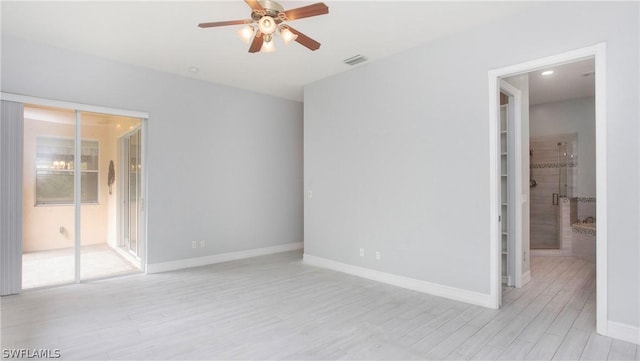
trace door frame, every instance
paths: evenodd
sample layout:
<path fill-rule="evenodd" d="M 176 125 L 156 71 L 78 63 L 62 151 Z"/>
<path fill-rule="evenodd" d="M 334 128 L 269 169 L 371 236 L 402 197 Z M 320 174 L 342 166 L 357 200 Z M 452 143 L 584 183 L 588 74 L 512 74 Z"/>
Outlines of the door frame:
<path fill-rule="evenodd" d="M 511 204 L 506 209 L 513 210 L 514 224 L 513 235 L 509 235 L 514 239 L 514 250 L 507 255 L 514 264 L 514 283 L 515 287 L 519 288 L 523 286 L 523 276 L 522 272 L 523 264 L 523 252 L 522 225 L 523 221 L 522 210 L 522 205 L 525 200 L 522 190 L 522 148 L 521 144 L 522 126 L 522 92 L 507 82 L 501 79 L 499 83 L 499 90 L 505 93 L 509 98 L 509 104 L 513 105 L 509 111 L 513 115 L 507 114 L 508 119 L 513 116 L 513 126 L 512 143 L 508 138 L 507 143 L 513 145 L 513 149 L 507 148 L 507 153 L 512 155 L 515 160 L 514 165 L 513 173 L 508 177 L 509 183 L 514 182 L 513 193 L 513 199 L 508 200 Z M 501 222 L 505 217 L 500 217 Z"/>
<path fill-rule="evenodd" d="M 607 165 L 606 158 L 607 154 L 606 137 L 607 126 L 606 111 L 606 43 L 599 43 L 595 45 L 488 71 L 489 96 L 489 148 L 490 208 L 490 297 L 493 308 L 499 308 L 501 296 L 500 239 L 499 216 L 500 212 L 499 195 L 500 188 L 499 163 L 499 86 L 501 78 L 527 73 L 545 68 L 592 58 L 595 60 L 595 117 L 596 173 L 596 217 L 598 221 L 598 231 L 596 237 L 596 330 L 599 334 L 608 335 L 608 327 L 607 304 L 608 299 L 607 286 Z"/>
<path fill-rule="evenodd" d="M 130 243 L 127 247 L 127 255 L 134 257 L 139 264 L 142 272 L 144 272 L 143 256 L 145 253 L 144 236 L 146 229 L 145 217 L 142 216 L 144 210 L 145 188 L 143 184 L 144 178 L 144 162 L 143 133 L 144 133 L 142 122 L 141 124 L 118 137 L 118 155 L 119 165 L 118 173 L 122 178 L 129 171 L 128 167 L 129 143 L 127 138 L 140 131 L 139 147 L 141 168 L 139 173 L 140 193 L 140 201 L 138 207 L 139 218 L 138 225 L 138 233 L 139 239 L 136 245 L 137 251 L 134 255 L 131 250 Z M 129 187 L 125 179 L 119 179 L 118 186 L 118 205 L 117 226 L 118 242 L 119 246 L 123 246 L 125 231 L 126 217 L 129 213 L 124 211 L 125 193 L 128 193 Z"/>

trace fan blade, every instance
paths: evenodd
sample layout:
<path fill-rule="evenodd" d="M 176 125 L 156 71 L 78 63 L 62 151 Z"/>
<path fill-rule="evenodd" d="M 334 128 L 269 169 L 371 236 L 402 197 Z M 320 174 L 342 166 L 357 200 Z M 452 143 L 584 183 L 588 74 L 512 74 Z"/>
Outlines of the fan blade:
<path fill-rule="evenodd" d="M 317 3 L 310 5 L 285 11 L 284 12 L 288 21 L 320 15 L 328 14 L 329 10 L 327 6 L 323 3 Z"/>
<path fill-rule="evenodd" d="M 218 27 L 222 26 L 235 25 L 248 24 L 252 22 L 252 21 L 253 20 L 249 19 L 248 20 L 244 20 L 224 21 L 219 22 L 201 23 L 197 26 L 203 28 Z"/>
<path fill-rule="evenodd" d="M 259 32 L 257 32 L 250 46 L 249 51 L 251 53 L 255 53 L 260 51 L 262 47 L 264 40 L 262 34 Z"/>
<path fill-rule="evenodd" d="M 288 29 L 294 34 L 298 37 L 294 40 L 297 42 L 313 51 L 319 49 L 321 44 L 313 39 L 300 32 L 293 28 L 289 26 L 288 25 Z"/>
<path fill-rule="evenodd" d="M 264 9 L 262 5 L 256 0 L 245 0 L 246 3 L 255 11 L 264 11 Z"/>

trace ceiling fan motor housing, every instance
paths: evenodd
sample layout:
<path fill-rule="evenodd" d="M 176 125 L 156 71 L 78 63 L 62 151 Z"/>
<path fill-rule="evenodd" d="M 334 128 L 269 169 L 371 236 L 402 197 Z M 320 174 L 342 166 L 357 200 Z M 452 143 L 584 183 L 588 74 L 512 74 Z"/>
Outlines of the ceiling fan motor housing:
<path fill-rule="evenodd" d="M 253 20 L 258 21 L 264 16 L 269 16 L 273 18 L 276 22 L 278 24 L 282 22 L 282 19 L 278 15 L 284 12 L 284 8 L 278 3 L 274 1 L 268 0 L 257 0 L 264 9 L 264 14 L 260 11 L 253 11 L 251 15 Z"/>

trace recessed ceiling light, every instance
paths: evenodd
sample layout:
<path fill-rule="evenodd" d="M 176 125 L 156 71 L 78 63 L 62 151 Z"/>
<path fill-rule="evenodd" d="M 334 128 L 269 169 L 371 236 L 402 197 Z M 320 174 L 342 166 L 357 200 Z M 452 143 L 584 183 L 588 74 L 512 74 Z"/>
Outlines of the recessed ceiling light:
<path fill-rule="evenodd" d="M 190 66 L 192 67 L 189 67 L 189 71 L 194 74 L 198 73 L 199 72 L 199 68 L 194 66 Z"/>
<path fill-rule="evenodd" d="M 555 72 L 552 70 L 546 70 L 548 71 L 544 71 L 540 74 L 546 76 L 551 75 Z"/>

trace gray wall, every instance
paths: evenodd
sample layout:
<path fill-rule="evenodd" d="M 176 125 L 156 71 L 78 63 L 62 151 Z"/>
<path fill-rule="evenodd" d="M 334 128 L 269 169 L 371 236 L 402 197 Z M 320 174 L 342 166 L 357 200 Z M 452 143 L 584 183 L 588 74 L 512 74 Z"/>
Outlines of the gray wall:
<path fill-rule="evenodd" d="M 532 137 L 574 133 L 578 134 L 577 187 L 572 196 L 579 197 L 596 197 L 595 122 L 595 99 L 590 97 L 557 102 L 541 104 L 530 107 L 531 118 L 530 127 Z"/>
<path fill-rule="evenodd" d="M 305 198 L 305 252 L 311 255 L 459 288 L 485 293 L 489 293 L 489 202 L 489 132 L 488 71 L 603 42 L 607 42 L 607 66 L 608 256 L 608 318 L 632 326 L 639 326 L 639 197 L 638 100 L 639 52 L 638 3 L 558 3 L 546 2 L 502 21 L 469 31 L 386 58 L 310 85 L 305 88 L 304 162 L 305 190 L 313 190 L 313 199 Z M 377 261 L 370 255 L 381 250 L 383 260 Z M 367 256 L 361 259 L 358 254 L 359 247 L 366 248 Z"/>
<path fill-rule="evenodd" d="M 150 116 L 148 123 L 148 263 L 154 263 L 278 245 L 302 241 L 303 233 L 302 207 L 302 104 L 296 102 L 153 71 L 3 36 L 2 41 L 2 91 L 67 101 L 148 112 Z M 191 241 L 207 240 L 207 248 L 191 249 Z"/>

